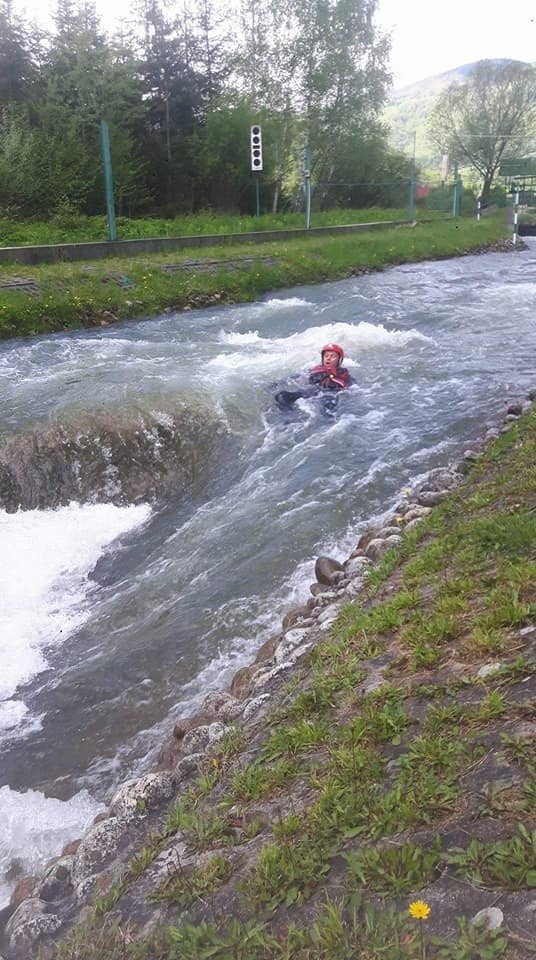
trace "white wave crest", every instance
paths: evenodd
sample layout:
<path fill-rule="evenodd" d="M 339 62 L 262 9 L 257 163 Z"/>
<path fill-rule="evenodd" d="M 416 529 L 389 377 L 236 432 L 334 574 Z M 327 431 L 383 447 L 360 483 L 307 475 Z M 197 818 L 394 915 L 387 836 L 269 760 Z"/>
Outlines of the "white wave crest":
<path fill-rule="evenodd" d="M 401 350 L 413 341 L 433 343 L 432 339 L 413 329 L 406 330 L 388 329 L 382 324 L 374 324 L 363 320 L 355 324 L 343 322 L 313 326 L 285 337 L 262 337 L 257 330 L 243 333 L 220 332 L 220 341 L 227 349 L 225 353 L 220 353 L 208 361 L 207 366 L 211 367 L 215 376 L 221 375 L 225 377 L 237 373 L 242 376 L 245 369 L 256 378 L 283 378 L 294 372 L 304 372 L 320 361 L 319 351 L 325 343 L 338 342 L 345 350 L 345 365 L 351 367 L 357 364 L 363 352 L 389 348 Z"/>
<path fill-rule="evenodd" d="M 29 790 L 24 793 L 16 792 L 7 785 L 0 787 L 0 877 L 31 875 L 41 870 L 49 859 L 59 854 L 65 843 L 80 836 L 88 829 L 96 815 L 104 809 L 104 805 L 96 802 L 84 789 L 67 801 L 46 797 L 39 791 Z M 17 880 L 2 879 L 0 883 L 0 909 L 7 905 L 11 891 Z"/>
<path fill-rule="evenodd" d="M 46 649 L 62 644 L 91 614 L 87 600 L 90 589 L 89 574 L 104 551 L 115 539 L 145 522 L 151 513 L 148 505 L 117 507 L 109 504 L 81 505 L 73 503 L 56 510 L 37 511 L 21 511 L 11 514 L 0 511 L 0 705 L 0 728 L 12 732 L 18 725 L 27 720 L 25 705 L 13 697 L 18 687 L 31 679 L 47 667 Z"/>

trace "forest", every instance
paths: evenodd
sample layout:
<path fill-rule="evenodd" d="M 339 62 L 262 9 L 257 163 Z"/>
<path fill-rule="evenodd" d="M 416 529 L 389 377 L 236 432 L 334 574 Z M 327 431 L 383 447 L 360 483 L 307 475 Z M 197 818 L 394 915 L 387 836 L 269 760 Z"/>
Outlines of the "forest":
<path fill-rule="evenodd" d="M 264 0 L 188 0 L 175 6 L 163 0 L 133 0 L 131 19 L 112 35 L 103 29 L 93 0 L 58 0 L 50 31 L 25 20 L 10 0 L 0 0 L 0 218 L 46 218 L 57 215 L 104 213 L 103 167 L 99 125 L 104 119 L 109 126 L 116 209 L 119 216 L 174 216 L 202 211 L 251 214 L 254 183 L 250 160 L 250 125 L 262 125 L 263 169 L 259 175 L 262 213 L 302 209 L 305 163 L 311 168 L 314 186 L 313 205 L 319 210 L 337 207 L 403 206 L 407 199 L 408 158 L 389 147 L 381 113 L 389 87 L 389 39 L 375 25 L 376 0 Z"/>

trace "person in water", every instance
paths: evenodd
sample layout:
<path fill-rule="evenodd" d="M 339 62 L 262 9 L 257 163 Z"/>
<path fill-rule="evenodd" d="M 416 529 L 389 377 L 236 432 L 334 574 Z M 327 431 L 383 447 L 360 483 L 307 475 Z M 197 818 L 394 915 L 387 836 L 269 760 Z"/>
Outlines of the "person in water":
<path fill-rule="evenodd" d="M 334 343 L 331 343 L 324 346 L 321 351 L 321 364 L 315 367 L 310 371 L 309 378 L 309 383 L 323 390 L 340 390 L 350 386 L 353 381 L 347 369 L 341 366 L 344 359 L 344 351 L 340 346 Z"/>
<path fill-rule="evenodd" d="M 290 405 L 300 398 L 309 398 L 326 392 L 339 391 L 348 387 L 354 382 L 347 369 L 342 366 L 344 358 L 344 351 L 338 344 L 328 343 L 321 350 L 321 363 L 310 370 L 308 381 L 310 386 L 297 390 L 281 390 L 275 396 L 276 403 L 282 408 Z"/>

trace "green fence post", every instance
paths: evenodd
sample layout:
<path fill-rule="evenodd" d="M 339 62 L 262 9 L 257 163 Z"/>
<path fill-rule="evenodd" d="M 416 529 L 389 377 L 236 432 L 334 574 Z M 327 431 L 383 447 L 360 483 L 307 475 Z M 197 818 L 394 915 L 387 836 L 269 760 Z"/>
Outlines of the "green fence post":
<path fill-rule="evenodd" d="M 414 131 L 413 138 L 413 150 L 412 157 L 410 161 L 409 197 L 408 198 L 408 216 L 409 222 L 413 222 L 415 218 L 415 179 L 416 159 L 415 161 L 416 153 L 416 131 Z"/>
<path fill-rule="evenodd" d="M 108 237 L 110 241 L 115 241 L 117 237 L 113 188 L 113 178 L 111 160 L 109 130 L 106 121 L 100 120 L 100 127 L 101 145 L 104 170 L 105 189 L 108 227 Z"/>
<path fill-rule="evenodd" d="M 409 194 L 408 199 L 408 216 L 409 222 L 413 222 L 415 218 L 415 185 L 414 162 L 411 160 L 410 165 Z"/>
<path fill-rule="evenodd" d="M 457 212 L 458 208 L 458 195 L 457 197 L 458 189 L 458 164 L 456 161 L 454 168 L 454 184 L 453 191 L 452 212 L 452 216 L 455 217 L 459 214 Z"/>

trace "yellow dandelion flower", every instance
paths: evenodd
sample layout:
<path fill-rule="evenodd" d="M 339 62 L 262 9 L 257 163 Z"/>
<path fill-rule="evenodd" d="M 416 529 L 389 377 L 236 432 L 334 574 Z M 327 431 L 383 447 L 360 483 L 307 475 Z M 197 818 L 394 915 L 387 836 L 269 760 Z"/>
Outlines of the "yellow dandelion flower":
<path fill-rule="evenodd" d="M 430 906 L 422 900 L 418 900 L 410 903 L 408 910 L 410 915 L 413 919 L 422 920 L 427 920 L 431 912 Z"/>

